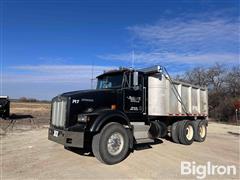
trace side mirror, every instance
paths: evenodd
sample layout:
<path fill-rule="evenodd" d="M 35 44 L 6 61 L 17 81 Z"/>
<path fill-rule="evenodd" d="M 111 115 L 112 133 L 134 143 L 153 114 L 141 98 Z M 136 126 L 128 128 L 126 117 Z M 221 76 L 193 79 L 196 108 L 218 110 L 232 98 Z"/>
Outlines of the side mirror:
<path fill-rule="evenodd" d="M 134 71 L 136 72 L 133 72 L 133 86 L 136 87 L 138 86 L 138 72 Z"/>

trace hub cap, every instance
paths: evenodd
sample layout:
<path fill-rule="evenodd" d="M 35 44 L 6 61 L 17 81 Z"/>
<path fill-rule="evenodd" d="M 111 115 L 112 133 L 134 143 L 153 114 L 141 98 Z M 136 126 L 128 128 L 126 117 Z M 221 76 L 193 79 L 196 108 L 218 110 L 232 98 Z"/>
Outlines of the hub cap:
<path fill-rule="evenodd" d="M 190 140 L 193 138 L 193 131 L 194 131 L 192 126 L 190 125 L 188 125 L 186 129 L 186 137 L 189 141 Z"/>
<path fill-rule="evenodd" d="M 110 154 L 115 156 L 116 155 L 117 155 L 122 151 L 124 143 L 124 139 L 122 135 L 120 133 L 116 132 L 112 134 L 109 138 L 107 144 L 107 149 Z"/>
<path fill-rule="evenodd" d="M 200 129 L 199 133 L 200 131 L 200 137 L 203 138 L 204 138 L 206 134 L 206 130 L 205 125 L 201 125 L 199 131 Z"/>

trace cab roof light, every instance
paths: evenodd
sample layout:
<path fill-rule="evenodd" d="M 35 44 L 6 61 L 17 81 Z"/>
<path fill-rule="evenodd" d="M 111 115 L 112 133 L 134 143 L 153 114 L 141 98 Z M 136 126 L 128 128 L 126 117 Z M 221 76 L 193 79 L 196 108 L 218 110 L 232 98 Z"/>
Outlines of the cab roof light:
<path fill-rule="evenodd" d="M 117 107 L 116 104 L 112 104 L 111 107 L 112 110 L 116 110 Z"/>

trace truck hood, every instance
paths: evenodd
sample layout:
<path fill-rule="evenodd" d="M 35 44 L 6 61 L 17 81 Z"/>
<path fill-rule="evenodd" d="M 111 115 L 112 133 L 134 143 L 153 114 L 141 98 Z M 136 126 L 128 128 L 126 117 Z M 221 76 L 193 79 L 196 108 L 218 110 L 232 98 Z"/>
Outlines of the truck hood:
<path fill-rule="evenodd" d="M 89 112 L 90 109 L 94 111 L 98 110 L 99 109 L 107 109 L 111 108 L 111 105 L 117 103 L 117 90 L 115 89 L 103 89 L 99 90 L 86 90 L 76 91 L 64 93 L 59 96 L 64 97 L 65 97 L 68 99 L 69 99 L 70 110 L 72 114 L 76 114 L 82 113 Z"/>
<path fill-rule="evenodd" d="M 111 93 L 115 94 L 116 90 L 112 89 L 101 89 L 99 90 L 96 89 L 92 90 L 85 90 L 73 91 L 64 93 L 59 96 L 74 98 L 79 98 L 81 97 L 88 98 L 86 97 L 95 98 L 100 95 L 113 94 Z"/>

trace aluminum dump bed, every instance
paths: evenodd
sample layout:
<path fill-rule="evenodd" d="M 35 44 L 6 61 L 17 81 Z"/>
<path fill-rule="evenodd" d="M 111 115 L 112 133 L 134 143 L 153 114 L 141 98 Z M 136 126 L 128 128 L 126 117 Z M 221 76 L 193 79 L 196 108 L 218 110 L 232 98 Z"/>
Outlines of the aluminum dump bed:
<path fill-rule="evenodd" d="M 193 85 L 182 82 L 171 80 L 168 76 L 161 73 L 157 73 L 148 77 L 148 115 L 157 116 L 208 116 L 208 95 L 207 88 Z"/>

